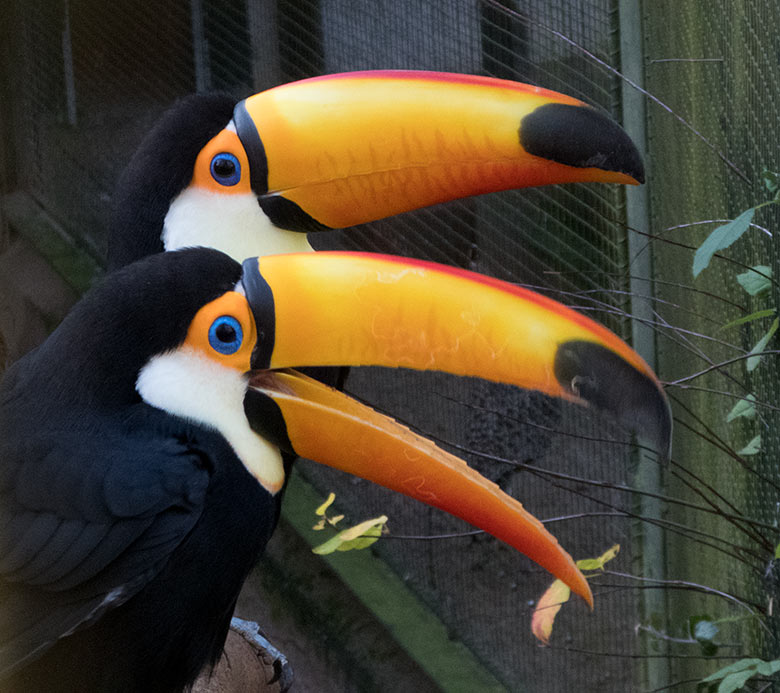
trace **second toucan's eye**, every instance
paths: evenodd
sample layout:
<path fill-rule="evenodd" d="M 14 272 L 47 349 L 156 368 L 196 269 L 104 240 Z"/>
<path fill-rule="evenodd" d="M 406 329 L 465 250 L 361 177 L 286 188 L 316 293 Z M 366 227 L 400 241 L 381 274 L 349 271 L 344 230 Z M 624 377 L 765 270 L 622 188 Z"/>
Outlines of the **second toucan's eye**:
<path fill-rule="evenodd" d="M 238 320 L 231 316 L 223 315 L 214 320 L 210 327 L 208 336 L 210 346 L 219 353 L 226 355 L 230 355 L 236 353 L 241 347 L 243 340 L 243 331 Z"/>
<path fill-rule="evenodd" d="M 237 158 L 232 154 L 225 152 L 216 154 L 212 159 L 210 166 L 211 175 L 217 183 L 226 186 L 232 186 L 237 184 L 241 178 L 241 167 Z"/>

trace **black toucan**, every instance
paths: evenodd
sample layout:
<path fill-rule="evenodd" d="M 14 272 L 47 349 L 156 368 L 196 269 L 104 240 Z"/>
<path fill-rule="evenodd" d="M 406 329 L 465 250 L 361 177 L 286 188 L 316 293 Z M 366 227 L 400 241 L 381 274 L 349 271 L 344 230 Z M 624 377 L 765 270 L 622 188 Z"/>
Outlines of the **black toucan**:
<path fill-rule="evenodd" d="M 224 95 L 194 95 L 174 106 L 149 133 L 122 175 L 115 194 L 109 239 L 109 266 L 113 269 L 155 252 L 197 245 L 217 248 L 239 261 L 251 256 L 312 250 L 305 233 L 351 226 L 453 199 L 506 189 L 580 181 L 594 181 L 635 184 L 644 179 L 642 160 L 629 137 L 614 121 L 575 98 L 537 87 L 495 78 L 445 73 L 405 71 L 369 71 L 322 76 L 279 86 L 239 101 Z"/>
<path fill-rule="evenodd" d="M 240 586 L 274 529 L 286 471 L 281 452 L 294 453 L 360 475 L 462 517 L 528 555 L 592 604 L 590 588 L 571 558 L 524 507 L 462 462 L 394 421 L 289 368 L 306 365 L 377 365 L 436 370 L 497 380 L 606 409 L 625 421 L 638 422 L 660 449 L 668 447 L 671 420 L 661 385 L 639 356 L 607 329 L 549 299 L 500 281 L 430 263 L 359 253 L 302 253 L 252 258 L 241 265 L 214 249 L 197 248 L 153 255 L 111 274 L 87 294 L 44 344 L 7 369 L 0 391 L 0 691 L 176 691 L 219 657 Z"/>

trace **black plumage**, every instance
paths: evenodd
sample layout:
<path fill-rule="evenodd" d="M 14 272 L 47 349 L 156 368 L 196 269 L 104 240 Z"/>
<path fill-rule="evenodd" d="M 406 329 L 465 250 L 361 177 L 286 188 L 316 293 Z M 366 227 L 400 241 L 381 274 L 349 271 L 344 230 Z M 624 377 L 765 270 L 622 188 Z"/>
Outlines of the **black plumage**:
<path fill-rule="evenodd" d="M 144 139 L 121 175 L 114 192 L 108 246 L 108 269 L 116 269 L 148 255 L 163 251 L 162 233 L 165 217 L 172 201 L 190 184 L 196 160 L 202 148 L 231 121 L 236 100 L 228 95 L 220 93 L 191 95 L 179 101 L 164 114 Z"/>
<path fill-rule="evenodd" d="M 279 503 L 251 477 L 226 440 L 217 432 L 146 405 L 134 387 L 138 372 L 151 357 L 180 345 L 199 307 L 233 288 L 241 275 L 241 266 L 216 251 L 200 249 L 152 256 L 112 275 L 83 299 L 47 342 L 9 369 L 0 388 L 0 672 L 1 691 L 176 691 L 192 681 L 204 664 L 219 658 L 239 588 L 274 529 Z"/>

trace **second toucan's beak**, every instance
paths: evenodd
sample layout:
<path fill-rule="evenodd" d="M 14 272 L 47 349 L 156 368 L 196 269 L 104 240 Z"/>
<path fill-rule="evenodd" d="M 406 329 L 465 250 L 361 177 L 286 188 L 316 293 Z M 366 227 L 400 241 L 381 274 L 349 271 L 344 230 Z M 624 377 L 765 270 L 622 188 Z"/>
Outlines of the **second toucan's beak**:
<path fill-rule="evenodd" d="M 400 424 L 334 389 L 294 371 L 260 371 L 252 378 L 246 404 L 248 419 L 256 425 L 257 432 L 287 451 L 368 480 L 445 511 L 468 522 L 510 545 L 560 579 L 593 608 L 593 596 L 586 580 L 570 556 L 536 518 L 523 508 L 522 504 L 460 460 Z"/>
<path fill-rule="evenodd" d="M 258 332 L 251 365 L 256 370 L 245 403 L 247 418 L 258 433 L 280 447 L 384 485 L 452 513 L 506 541 L 569 584 L 574 591 L 590 601 L 590 590 L 574 564 L 549 533 L 515 501 L 461 462 L 391 420 L 312 380 L 277 370 L 300 366 L 375 365 L 440 371 L 518 385 L 606 410 L 631 427 L 642 431 L 664 455 L 668 450 L 672 421 L 660 382 L 640 357 L 613 333 L 558 303 L 499 280 L 435 264 L 372 254 L 327 252 L 269 256 L 245 260 L 242 283 Z"/>
<path fill-rule="evenodd" d="M 251 171 L 251 185 L 268 217 L 280 228 L 304 231 L 347 227 L 445 201 L 500 190 L 567 182 L 592 181 L 635 184 L 644 180 L 642 161 L 632 141 L 614 121 L 575 98 L 525 84 L 492 78 L 434 72 L 378 71 L 330 75 L 287 84 L 253 95 L 236 105 L 233 122 Z"/>
<path fill-rule="evenodd" d="M 244 263 L 243 282 L 258 325 L 259 339 L 253 357 L 253 368 L 272 369 L 311 366 L 382 366 L 439 371 L 511 384 L 591 406 L 606 411 L 631 430 L 640 432 L 662 456 L 668 456 L 672 417 L 661 384 L 642 358 L 614 333 L 590 319 L 546 297 L 501 280 L 430 262 L 364 253 L 320 252 L 251 258 Z"/>

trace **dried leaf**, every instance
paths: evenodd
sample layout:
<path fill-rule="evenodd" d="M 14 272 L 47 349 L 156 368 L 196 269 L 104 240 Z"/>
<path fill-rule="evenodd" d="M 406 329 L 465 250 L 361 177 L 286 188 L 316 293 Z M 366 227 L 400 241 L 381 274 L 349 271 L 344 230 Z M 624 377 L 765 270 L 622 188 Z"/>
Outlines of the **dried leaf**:
<path fill-rule="evenodd" d="M 563 604 L 570 598 L 570 588 L 557 578 L 544 593 L 537 604 L 532 616 L 531 629 L 536 638 L 545 644 L 549 644 L 549 639 L 551 635 L 555 617 Z M 616 557 L 620 549 L 620 545 L 616 544 L 596 558 L 579 560 L 575 563 L 580 570 L 601 570 L 605 564 Z"/>
<path fill-rule="evenodd" d="M 544 593 L 534 609 L 531 625 L 532 632 L 536 638 L 546 645 L 549 645 L 549 641 L 552 631 L 554 620 L 562 605 L 569 600 L 571 592 L 569 587 L 560 580 L 556 579 Z"/>

